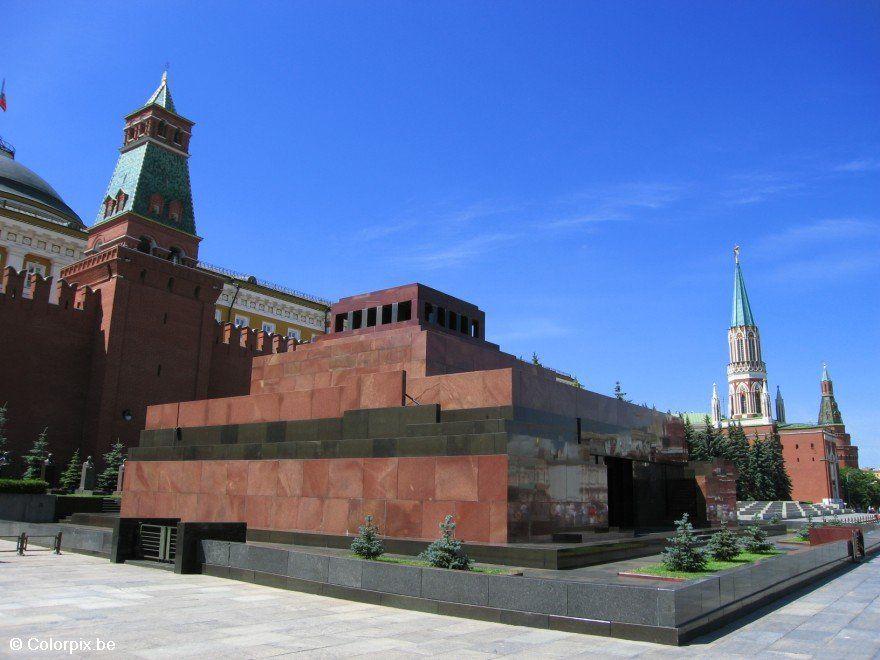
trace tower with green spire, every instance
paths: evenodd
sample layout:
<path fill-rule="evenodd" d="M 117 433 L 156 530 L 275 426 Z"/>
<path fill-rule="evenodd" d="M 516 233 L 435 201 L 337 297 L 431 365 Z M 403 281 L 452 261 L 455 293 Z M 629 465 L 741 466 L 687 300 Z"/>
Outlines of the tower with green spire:
<path fill-rule="evenodd" d="M 835 398 L 833 387 L 833 383 L 828 373 L 827 364 L 823 363 L 823 368 L 821 386 L 821 400 L 818 421 L 818 425 L 843 425 L 842 416 Z"/>
<path fill-rule="evenodd" d="M 89 250 L 97 251 L 118 242 L 133 241 L 131 246 L 154 255 L 190 265 L 196 264 L 198 245 L 188 164 L 190 139 L 194 122 L 177 113 L 165 71 L 158 87 L 148 98 L 145 104 L 125 117 L 123 140 L 118 160 L 90 234 L 95 238 L 88 245 Z"/>
<path fill-rule="evenodd" d="M 744 424 L 768 424 L 772 422 L 772 413 L 767 383 L 766 367 L 762 355 L 760 335 L 750 304 L 739 258 L 740 248 L 735 245 L 734 252 L 735 268 L 731 319 L 728 334 L 729 353 L 728 376 L 728 396 L 729 418 Z"/>

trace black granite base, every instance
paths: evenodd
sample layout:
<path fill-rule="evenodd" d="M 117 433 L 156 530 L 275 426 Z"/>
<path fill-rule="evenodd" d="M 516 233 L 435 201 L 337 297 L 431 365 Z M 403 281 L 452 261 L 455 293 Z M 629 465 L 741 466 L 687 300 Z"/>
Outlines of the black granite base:
<path fill-rule="evenodd" d="M 711 577 L 679 583 L 646 580 L 582 581 L 565 579 L 564 574 L 546 578 L 460 572 L 363 560 L 307 550 L 231 542 L 201 541 L 202 570 L 206 574 L 340 598 L 449 615 L 526 626 L 677 645 L 724 624 L 820 578 L 846 568 L 851 563 L 847 541 L 802 549 Z M 880 551 L 880 533 L 867 536 L 869 553 Z"/>

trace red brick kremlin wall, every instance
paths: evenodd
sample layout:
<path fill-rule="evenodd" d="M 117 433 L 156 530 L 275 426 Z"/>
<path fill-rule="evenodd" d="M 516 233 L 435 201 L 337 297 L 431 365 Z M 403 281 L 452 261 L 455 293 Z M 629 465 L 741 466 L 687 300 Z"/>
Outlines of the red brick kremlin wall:
<path fill-rule="evenodd" d="M 195 270 L 118 246 L 88 258 L 63 272 L 77 280 L 58 282 L 59 304 L 48 303 L 52 281 L 33 274 L 26 286 L 25 274 L 6 267 L 2 275 L 3 291 L 0 295 L 0 349 L 3 376 L 0 380 L 0 405 L 7 403 L 7 449 L 12 452 L 12 462 L 3 475 L 20 476 L 24 468 L 21 458 L 44 428 L 48 427 L 49 450 L 53 455 L 56 473 L 63 469 L 74 449 L 98 459 L 117 438 L 129 447 L 137 444 L 140 431 L 145 425 L 148 404 L 190 397 L 244 395 L 250 390 L 252 358 L 286 351 L 292 344 L 286 338 L 218 323 L 213 319 L 214 279 Z M 123 419 L 125 410 L 131 411 L 132 420 Z"/>
<path fill-rule="evenodd" d="M 456 537 L 475 542 L 507 542 L 508 457 L 504 455 L 292 460 L 180 461 L 133 461 L 126 465 L 122 517 L 178 517 L 184 521 L 246 522 L 249 528 L 276 530 L 298 530 L 337 534 L 356 534 L 366 514 L 371 514 L 384 535 L 430 540 L 439 536 L 439 524 L 448 513 L 457 516 Z"/>

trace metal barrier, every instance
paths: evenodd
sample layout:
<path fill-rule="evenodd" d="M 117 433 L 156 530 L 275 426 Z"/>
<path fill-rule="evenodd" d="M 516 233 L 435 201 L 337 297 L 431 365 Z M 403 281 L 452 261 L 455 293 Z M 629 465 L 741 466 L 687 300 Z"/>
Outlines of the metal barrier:
<path fill-rule="evenodd" d="M 139 548 L 141 556 L 145 559 L 169 563 L 174 562 L 176 554 L 177 527 L 173 526 L 142 523 L 139 526 Z"/>
<path fill-rule="evenodd" d="M 15 550 L 0 550 L 0 552 L 15 552 L 19 555 L 23 555 L 26 544 L 27 535 L 23 531 L 21 534 L 14 536 L 0 536 L 0 539 L 10 539 L 8 540 L 16 539 L 16 546 Z"/>
<path fill-rule="evenodd" d="M 22 535 L 22 539 L 23 543 L 22 550 L 19 554 L 24 554 L 24 552 L 28 550 L 28 542 L 30 538 L 53 538 L 54 540 L 52 546 L 53 547 L 39 548 L 34 549 L 33 551 L 51 551 L 55 554 L 61 554 L 61 548 L 62 532 L 60 531 L 55 535 L 36 535 L 30 536 L 23 532 Z"/>

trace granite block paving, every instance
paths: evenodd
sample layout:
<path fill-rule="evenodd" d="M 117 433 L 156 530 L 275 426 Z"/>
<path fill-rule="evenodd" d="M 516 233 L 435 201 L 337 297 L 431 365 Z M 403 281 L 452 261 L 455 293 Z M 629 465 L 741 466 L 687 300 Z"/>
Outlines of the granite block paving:
<path fill-rule="evenodd" d="M 599 635 L 607 634 L 599 621 L 581 627 L 570 619 L 549 615 L 512 614 L 505 619 L 511 624 L 454 617 L 455 612 L 481 611 L 479 607 L 462 605 L 444 609 L 450 616 L 384 607 L 203 575 L 184 575 L 127 564 L 110 564 L 106 559 L 71 553 L 56 555 L 42 552 L 20 557 L 11 552 L 0 555 L 0 643 L 3 654 L 20 655 L 9 651 L 12 638 L 55 640 L 99 639 L 115 642 L 114 657 L 151 658 L 178 657 L 234 657 L 251 658 L 299 654 L 303 657 L 347 658 L 352 656 L 483 658 L 510 656 L 523 658 L 696 656 L 704 658 L 754 657 L 871 658 L 880 654 L 880 558 L 872 559 L 830 579 L 820 579 L 808 590 L 798 591 L 736 623 L 679 648 L 572 632 L 566 629 L 595 630 Z M 674 589 L 658 589 L 661 613 Z M 540 625 L 534 618 L 547 619 L 551 629 L 524 628 L 516 624 Z M 343 561 L 331 571 L 334 576 L 350 575 Z M 39 657 L 72 657 L 64 652 L 40 652 Z M 15 548 L 12 543 L 0 540 L 0 551 Z M 225 552 L 219 543 L 208 552 Z M 539 591 L 543 580 L 531 580 Z M 245 552 L 237 558 L 240 563 L 248 558 Z"/>

